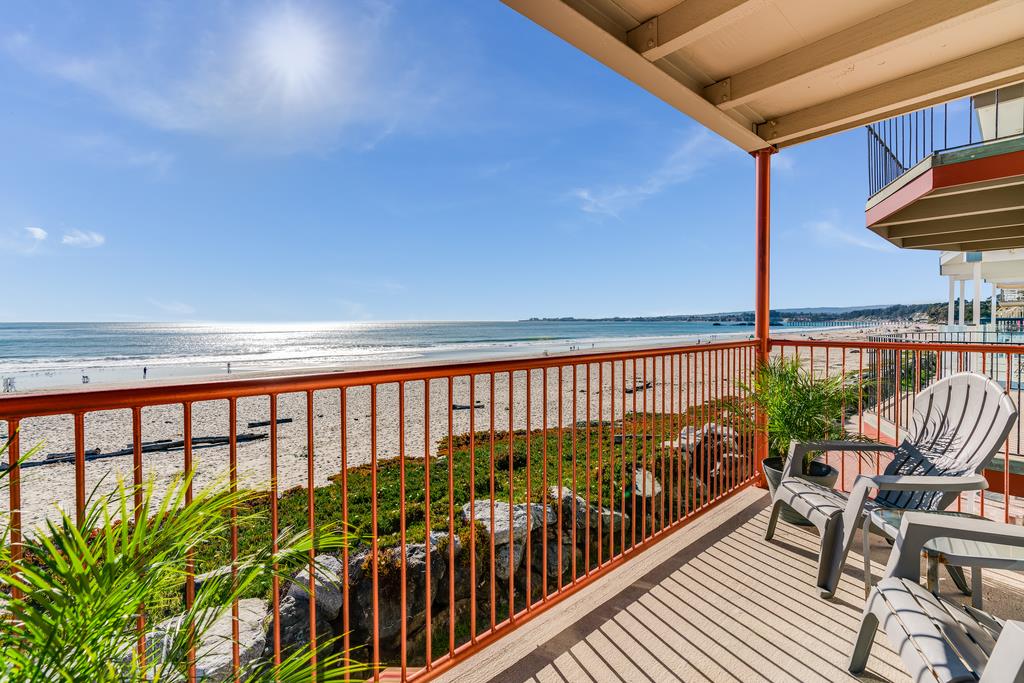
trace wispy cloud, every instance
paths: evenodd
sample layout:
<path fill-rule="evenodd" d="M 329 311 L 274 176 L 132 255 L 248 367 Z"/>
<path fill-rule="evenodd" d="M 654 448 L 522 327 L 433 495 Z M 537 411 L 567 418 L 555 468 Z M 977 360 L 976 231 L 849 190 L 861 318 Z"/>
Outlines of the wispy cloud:
<path fill-rule="evenodd" d="M 37 227 L 30 226 L 25 228 L 25 229 L 33 240 L 40 241 L 47 239 L 48 235 L 47 231 L 41 228 Z"/>
<path fill-rule="evenodd" d="M 579 209 L 586 213 L 618 218 L 621 211 L 639 204 L 673 186 L 689 181 L 707 166 L 729 150 L 728 144 L 703 128 L 693 132 L 666 157 L 657 169 L 637 184 L 621 184 L 593 187 L 582 187 L 573 189 L 570 194 L 579 201 Z"/>
<path fill-rule="evenodd" d="M 147 299 L 151 305 L 166 313 L 178 316 L 185 316 L 194 314 L 197 310 L 189 304 L 177 301 L 163 301 L 153 298 Z"/>
<path fill-rule="evenodd" d="M 853 233 L 841 228 L 836 220 L 831 219 L 806 222 L 805 227 L 818 242 L 826 246 L 850 246 L 882 252 L 891 252 L 895 250 L 893 246 L 879 237 L 862 233 Z"/>
<path fill-rule="evenodd" d="M 224 12 L 205 18 L 201 32 L 190 26 L 188 40 L 152 28 L 140 30 L 137 38 L 121 41 L 115 48 L 75 54 L 25 33 L 10 34 L 0 45 L 22 65 L 74 85 L 103 99 L 115 110 L 157 129 L 194 133 L 248 142 L 247 149 L 275 152 L 315 149 L 353 129 L 358 146 L 388 135 L 408 119 L 422 116 L 442 99 L 436 88 L 427 88 L 415 68 L 393 57 L 386 32 L 392 10 L 386 3 L 368 2 L 358 5 L 326 5 L 314 10 L 291 5 L 248 9 L 240 14 Z M 157 157 L 137 161 L 159 165 L 163 160 Z"/>
<path fill-rule="evenodd" d="M 25 255 L 37 252 L 48 236 L 47 230 L 37 227 L 26 227 L 24 228 L 16 228 L 0 229 L 0 252 Z"/>
<path fill-rule="evenodd" d="M 95 231 L 84 231 L 77 229 L 73 229 L 63 234 L 61 241 L 62 245 L 84 248 L 95 248 L 103 245 L 106 241 L 105 236 Z"/>

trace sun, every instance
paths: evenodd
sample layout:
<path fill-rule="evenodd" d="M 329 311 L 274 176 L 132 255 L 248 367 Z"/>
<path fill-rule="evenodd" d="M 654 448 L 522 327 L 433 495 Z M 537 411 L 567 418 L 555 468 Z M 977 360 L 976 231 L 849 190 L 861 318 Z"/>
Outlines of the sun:
<path fill-rule="evenodd" d="M 326 77 L 330 60 L 331 44 L 328 37 L 312 18 L 290 8 L 265 17 L 257 26 L 251 41 L 251 54 L 257 66 L 271 84 L 278 89 L 283 100 L 291 102 L 301 102 L 314 92 Z"/>

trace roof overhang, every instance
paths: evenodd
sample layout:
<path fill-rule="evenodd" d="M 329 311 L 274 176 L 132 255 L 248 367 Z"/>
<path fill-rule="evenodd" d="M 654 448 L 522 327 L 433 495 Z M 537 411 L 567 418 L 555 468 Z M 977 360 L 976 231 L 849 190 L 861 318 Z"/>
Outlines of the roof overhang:
<path fill-rule="evenodd" d="M 746 151 L 802 142 L 935 104 L 1024 80 L 1024 3 L 1019 0 L 861 0 L 857 2 L 823 2 L 816 0 L 502 0 L 516 10 Z"/>
<path fill-rule="evenodd" d="M 943 252 L 940 256 L 940 275 L 950 277 L 955 280 L 971 280 L 977 271 L 979 278 L 1005 289 L 1015 289 L 1024 288 L 1024 249 L 1006 249 L 985 252 L 981 254 L 966 252 Z"/>
<path fill-rule="evenodd" d="M 1024 247 L 1024 138 L 1017 138 L 968 149 L 933 154 L 895 183 L 870 201 L 865 213 L 868 228 L 899 247 L 960 252 L 983 251 Z"/>

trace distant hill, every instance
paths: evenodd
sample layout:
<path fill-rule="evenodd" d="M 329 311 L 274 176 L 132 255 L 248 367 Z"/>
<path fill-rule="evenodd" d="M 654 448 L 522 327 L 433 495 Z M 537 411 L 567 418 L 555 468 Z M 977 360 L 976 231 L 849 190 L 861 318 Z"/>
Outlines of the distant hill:
<path fill-rule="evenodd" d="M 772 309 L 770 316 L 773 323 L 847 321 L 909 321 L 939 323 L 946 321 L 947 303 L 916 304 L 875 305 L 855 307 L 820 307 Z M 621 316 L 598 318 L 578 318 L 572 317 L 550 318 L 530 318 L 531 321 L 636 321 L 717 322 L 754 322 L 754 311 L 737 311 L 732 312 L 680 315 L 650 316 Z M 984 317 L 988 302 L 982 303 Z"/>

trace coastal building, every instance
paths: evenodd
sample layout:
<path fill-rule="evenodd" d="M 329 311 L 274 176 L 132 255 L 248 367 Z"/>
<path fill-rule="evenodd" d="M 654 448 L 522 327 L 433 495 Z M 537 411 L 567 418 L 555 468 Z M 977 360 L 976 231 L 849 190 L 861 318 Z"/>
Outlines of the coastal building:
<path fill-rule="evenodd" d="M 996 331 L 1002 318 L 1006 322 L 1016 321 L 1019 306 L 1009 306 L 1021 302 L 1024 285 L 1024 249 L 1007 249 L 984 252 L 943 252 L 939 253 L 940 275 L 947 277 L 949 295 L 948 302 L 947 329 L 954 330 L 969 326 Z M 989 317 L 984 319 L 981 314 L 981 304 L 986 295 L 989 299 Z M 965 310 L 969 299 L 973 310 L 968 320 Z M 1000 303 L 1004 306 L 1001 312 Z"/>
<path fill-rule="evenodd" d="M 865 206 L 867 228 L 900 248 L 939 251 L 939 273 L 948 279 L 947 331 L 959 331 L 966 327 L 995 331 L 998 319 L 998 289 L 1014 291 L 1024 283 L 1024 195 L 1024 86 L 1017 83 L 867 125 L 869 197 Z M 990 298 L 988 319 L 981 319 L 981 301 Z M 973 303 L 969 317 L 965 308 L 968 299 Z"/>

